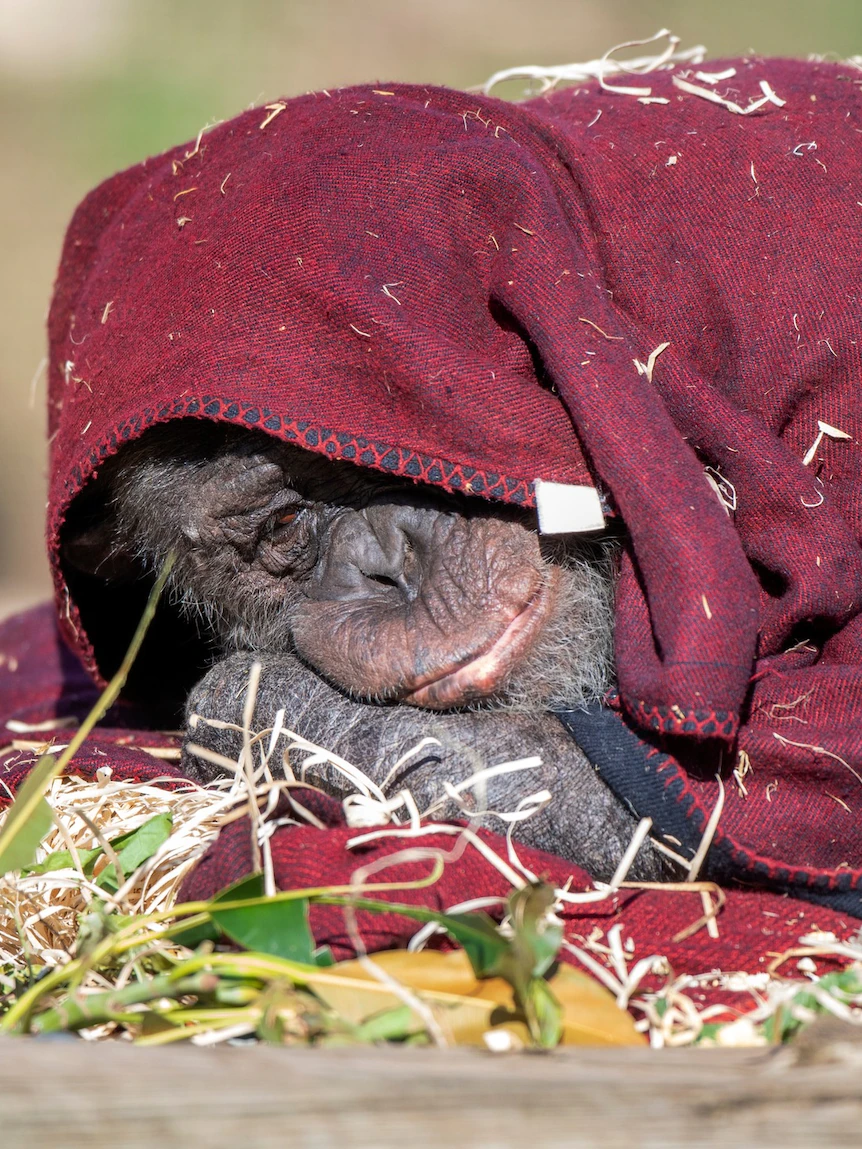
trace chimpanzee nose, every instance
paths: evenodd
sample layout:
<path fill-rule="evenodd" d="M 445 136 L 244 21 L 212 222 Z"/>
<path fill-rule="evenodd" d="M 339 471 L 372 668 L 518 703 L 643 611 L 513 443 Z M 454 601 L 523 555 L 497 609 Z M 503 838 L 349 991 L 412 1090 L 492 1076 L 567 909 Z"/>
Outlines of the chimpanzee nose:
<path fill-rule="evenodd" d="M 331 525 L 325 568 L 317 574 L 314 598 L 348 599 L 368 594 L 368 582 L 397 591 L 407 601 L 412 601 L 418 593 L 418 577 L 410 577 L 416 565 L 409 561 L 415 538 L 429 527 L 422 520 L 436 517 L 435 511 L 387 503 L 344 513 Z"/>
<path fill-rule="evenodd" d="M 354 559 L 355 565 L 363 577 L 382 586 L 402 587 L 404 560 L 406 545 L 406 537 L 391 524 L 384 524 L 378 533 L 373 527 L 362 535 L 358 542 Z"/>
<path fill-rule="evenodd" d="M 355 561 L 365 578 L 384 586 L 396 587 L 408 601 L 414 601 L 419 589 L 418 564 L 412 560 L 415 547 L 430 530 L 439 512 L 435 509 L 388 503 L 367 508 L 363 515 L 370 533 L 362 540 L 364 544 Z"/>

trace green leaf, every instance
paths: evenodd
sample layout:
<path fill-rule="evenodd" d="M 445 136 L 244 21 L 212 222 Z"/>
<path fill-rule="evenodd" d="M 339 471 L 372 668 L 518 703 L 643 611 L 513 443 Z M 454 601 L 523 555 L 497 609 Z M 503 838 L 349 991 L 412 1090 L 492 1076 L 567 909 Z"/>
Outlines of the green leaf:
<path fill-rule="evenodd" d="M 308 898 L 265 898 L 262 874 L 253 874 L 221 891 L 202 911 L 210 920 L 200 921 L 185 930 L 171 933 L 172 939 L 189 948 L 195 948 L 205 941 L 218 941 L 224 935 L 239 943 L 246 949 L 325 969 L 335 963 L 328 947 L 317 948 L 308 923 Z M 247 901 L 255 904 L 219 908 L 224 905 Z"/>
<path fill-rule="evenodd" d="M 40 863 L 25 868 L 22 873 L 28 875 L 38 875 L 66 869 L 76 869 L 75 862 L 71 852 L 67 850 L 53 852 Z M 77 855 L 85 875 L 90 876 L 96 859 L 103 853 L 103 848 L 99 846 L 93 849 L 77 849 Z"/>
<path fill-rule="evenodd" d="M 484 913 L 443 914 L 425 909 L 363 899 L 320 898 L 326 902 L 352 903 L 358 908 L 399 913 L 418 920 L 435 922 L 447 930 L 464 948 L 476 976 L 481 979 L 502 978 L 512 989 L 515 1011 L 523 1017 L 533 1042 L 541 1047 L 551 1047 L 559 1042 L 563 1026 L 562 1009 L 543 976 L 554 965 L 563 930 L 547 916 L 556 896 L 551 888 L 541 883 L 534 883 L 514 892 L 509 899 L 509 912 L 513 928 L 513 937 L 503 936 L 494 920 Z"/>
<path fill-rule="evenodd" d="M 357 1041 L 370 1043 L 391 1040 L 400 1040 L 419 1032 L 423 1032 L 423 1027 L 409 1006 L 402 1005 L 392 1009 L 386 1010 L 370 1017 L 357 1027 L 354 1036 Z"/>
<path fill-rule="evenodd" d="M 498 925 L 488 916 L 480 912 L 459 914 L 442 914 L 440 924 L 463 947 L 478 978 L 483 978 L 496 976 L 510 948 L 510 943 L 499 931 Z"/>
<path fill-rule="evenodd" d="M 136 830 L 128 832 L 112 840 L 110 844 L 118 854 L 125 879 L 129 876 L 154 854 L 169 836 L 172 828 L 172 813 L 165 812 L 151 818 Z M 40 863 L 25 868 L 24 873 L 31 875 L 38 875 L 65 869 L 76 869 L 75 861 L 70 850 L 54 851 Z M 103 847 L 99 846 L 92 849 L 77 849 L 77 856 L 85 875 L 91 876 L 96 861 L 104 852 Z M 96 884 L 114 893 L 117 887 L 113 863 L 100 874 Z"/>
<path fill-rule="evenodd" d="M 509 910 L 514 932 L 513 944 L 531 977 L 541 977 L 546 974 L 557 958 L 563 935 L 562 924 L 550 921 L 547 915 L 555 903 L 555 893 L 549 886 L 542 884 L 532 884 L 514 892 L 509 899 Z"/>
<path fill-rule="evenodd" d="M 538 1037 L 529 1027 L 523 1011 L 513 1008 L 512 988 L 503 978 L 477 979 L 466 954 L 461 950 L 443 954 L 429 949 L 419 953 L 397 950 L 373 954 L 370 959 L 403 986 L 415 993 L 433 1009 L 448 1038 L 458 1044 L 482 1045 L 488 1030 L 506 1029 L 523 1043 L 550 1047 L 561 1039 L 564 1044 L 587 1045 L 644 1045 L 644 1038 L 635 1030 L 633 1018 L 618 1006 L 613 996 L 597 981 L 565 964 L 560 967 L 549 984 L 537 978 L 531 991 L 531 1010 Z M 359 1027 L 401 1004 L 394 993 L 387 991 L 359 961 L 340 963 L 329 974 L 309 975 L 308 984 L 348 1026 Z"/>
<path fill-rule="evenodd" d="M 308 922 L 308 899 L 297 898 L 289 901 L 279 901 L 221 910 L 215 902 L 209 912 L 213 923 L 226 935 L 250 951 L 268 954 L 309 965 L 315 965 L 315 944 Z"/>
<path fill-rule="evenodd" d="M 534 883 L 514 892 L 509 899 L 509 915 L 514 929 L 511 939 L 502 935 L 496 923 L 485 913 L 442 914 L 422 908 L 358 899 L 352 902 L 359 909 L 386 910 L 424 921 L 433 921 L 445 928 L 463 947 L 478 979 L 501 977 L 512 987 L 515 1008 L 524 1018 L 533 1041 L 542 1046 L 556 1044 L 562 1031 L 562 1010 L 543 978 L 555 962 L 563 931 L 548 915 L 555 898 L 553 890 L 544 884 Z M 342 904 L 351 900 L 341 899 Z"/>
<path fill-rule="evenodd" d="M 52 825 L 52 811 L 43 795 L 48 784 L 58 771 L 58 760 L 52 755 L 44 755 L 39 761 L 18 789 L 15 797 L 6 814 L 6 818 L 0 836 L 0 875 L 25 868 L 32 862 L 39 845 Z"/>
<path fill-rule="evenodd" d="M 257 873 L 241 879 L 222 890 L 208 905 L 207 910 L 201 912 L 208 913 L 209 908 L 221 902 L 230 902 L 263 897 L 263 874 Z M 170 930 L 170 938 L 180 945 L 194 950 L 204 941 L 218 942 L 223 934 L 210 917 L 182 931 Z"/>
<path fill-rule="evenodd" d="M 512 933 L 510 945 L 493 972 L 502 977 L 512 986 L 516 1008 L 523 1014 L 533 1041 L 541 1047 L 556 1044 L 562 1031 L 561 1009 L 543 978 L 554 962 L 562 939 L 562 929 L 548 916 L 556 898 L 554 892 L 548 885 L 534 883 L 513 892 L 508 901 Z"/>
<path fill-rule="evenodd" d="M 264 882 L 262 873 L 255 873 L 242 878 L 221 890 L 213 900 L 213 904 L 226 903 L 247 899 L 260 898 L 264 896 Z"/>
<path fill-rule="evenodd" d="M 137 829 L 119 837 L 111 843 L 117 854 L 124 880 L 150 859 L 169 837 L 172 829 L 173 819 L 171 811 L 165 811 L 150 818 Z M 110 863 L 99 875 L 96 884 L 107 891 L 114 893 L 118 888 L 118 881 L 114 864 Z"/>
<path fill-rule="evenodd" d="M 323 904 L 345 906 L 350 905 L 356 908 L 380 913 L 397 914 L 425 923 L 432 922 L 441 926 L 465 949 L 478 977 L 492 976 L 487 971 L 495 969 L 509 949 L 509 941 L 501 935 L 494 920 L 482 911 L 448 914 L 422 907 L 365 898 L 353 898 L 345 896 L 320 895 L 310 900 Z"/>

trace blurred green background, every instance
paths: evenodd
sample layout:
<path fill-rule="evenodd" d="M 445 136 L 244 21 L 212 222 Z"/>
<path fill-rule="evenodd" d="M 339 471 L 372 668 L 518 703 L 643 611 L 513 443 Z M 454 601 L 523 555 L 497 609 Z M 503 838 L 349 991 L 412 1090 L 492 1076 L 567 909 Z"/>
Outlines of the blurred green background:
<path fill-rule="evenodd" d="M 77 202 L 91 186 L 115 170 L 192 136 L 206 123 L 283 95 L 373 79 L 418 80 L 465 87 L 476 84 L 498 69 L 521 64 L 551 64 L 599 57 L 612 45 L 669 27 L 681 37 L 683 47 L 705 44 L 711 56 L 756 53 L 769 55 L 862 54 L 862 4 L 857 0 L 821 0 L 817 4 L 783 0 L 515 0 L 243 0 L 0 0 L 0 496 L 0 615 L 47 594 L 48 576 L 42 549 L 45 473 L 43 430 L 44 380 L 44 319 L 65 224 Z"/>

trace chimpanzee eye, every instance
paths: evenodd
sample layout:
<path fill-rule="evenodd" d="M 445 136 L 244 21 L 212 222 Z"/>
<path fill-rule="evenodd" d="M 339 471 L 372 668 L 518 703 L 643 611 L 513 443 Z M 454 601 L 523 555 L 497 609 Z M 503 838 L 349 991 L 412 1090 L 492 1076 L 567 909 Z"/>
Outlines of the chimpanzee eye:
<path fill-rule="evenodd" d="M 269 522 L 269 528 L 270 532 L 277 532 L 284 527 L 291 527 L 301 519 L 303 512 L 306 508 L 305 504 L 299 503 L 291 506 L 285 507 L 274 513 Z"/>
<path fill-rule="evenodd" d="M 304 513 L 309 509 L 306 502 L 297 500 L 272 511 L 267 521 L 266 534 L 270 537 L 279 540 L 280 545 L 296 538 L 296 530 L 301 529 Z"/>

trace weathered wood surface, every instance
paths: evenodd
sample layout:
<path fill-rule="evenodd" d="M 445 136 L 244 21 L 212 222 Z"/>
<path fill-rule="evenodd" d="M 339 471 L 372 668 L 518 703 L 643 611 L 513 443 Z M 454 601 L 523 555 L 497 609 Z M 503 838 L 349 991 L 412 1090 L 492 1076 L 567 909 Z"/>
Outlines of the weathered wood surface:
<path fill-rule="evenodd" d="M 528 1149 L 703 1146 L 732 1147 L 859 1146 L 862 1141 L 862 1076 L 857 1065 L 817 1064 L 799 1067 L 758 1051 L 575 1050 L 545 1055 L 496 1056 L 463 1050 L 448 1052 L 410 1049 L 284 1050 L 263 1047 L 198 1049 L 174 1047 L 147 1051 L 117 1044 L 0 1040 L 0 1145 L 5 1149 L 103 1149 L 226 1147 L 233 1149 L 372 1147 L 473 1146 Z"/>

